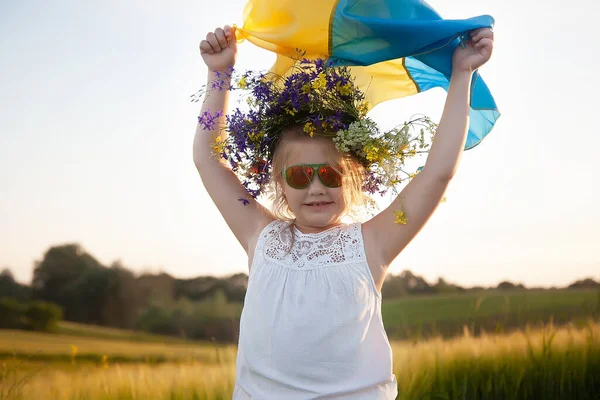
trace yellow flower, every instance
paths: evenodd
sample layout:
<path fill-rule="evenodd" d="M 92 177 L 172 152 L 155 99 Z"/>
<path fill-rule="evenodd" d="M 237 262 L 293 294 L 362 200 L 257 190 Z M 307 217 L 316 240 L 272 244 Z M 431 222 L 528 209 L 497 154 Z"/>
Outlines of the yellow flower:
<path fill-rule="evenodd" d="M 238 84 L 239 88 L 244 89 L 246 89 L 248 85 L 246 79 L 246 77 L 242 77 L 238 82 Z"/>
<path fill-rule="evenodd" d="M 221 136 L 217 136 L 219 137 L 216 137 L 212 145 L 212 149 L 215 154 L 219 155 L 224 152 L 225 145 L 225 141 Z"/>
<path fill-rule="evenodd" d="M 292 116 L 296 114 L 296 110 L 292 108 L 293 109 L 287 108 L 285 109 L 286 113 L 287 114 L 292 115 Z"/>
<path fill-rule="evenodd" d="M 373 162 L 377 161 L 378 157 L 378 148 L 373 146 L 369 147 L 371 148 L 366 149 L 366 153 L 367 153 L 366 157 L 369 161 Z"/>
<path fill-rule="evenodd" d="M 320 73 L 314 81 L 312 85 L 315 90 L 318 90 L 325 87 L 326 85 L 326 77 L 324 73 Z"/>
<path fill-rule="evenodd" d="M 78 352 L 78 349 L 76 345 L 72 344 L 71 345 L 71 362 L 74 366 L 75 362 L 75 359 Z"/>
<path fill-rule="evenodd" d="M 262 131 L 253 131 L 253 132 L 249 134 L 249 138 L 254 142 L 259 142 L 262 138 L 264 136 L 264 132 Z"/>
<path fill-rule="evenodd" d="M 383 148 L 381 148 L 372 144 L 367 144 L 363 149 L 363 150 L 366 154 L 366 156 L 367 160 L 373 163 L 380 162 L 385 158 L 386 154 L 386 150 Z"/>
<path fill-rule="evenodd" d="M 394 215 L 395 219 L 394 223 L 399 224 L 406 225 L 407 223 L 407 219 L 405 215 L 403 210 L 399 211 L 394 210 Z"/>
<path fill-rule="evenodd" d="M 309 136 L 313 137 L 316 130 L 313 124 L 309 122 L 305 124 L 303 129 L 305 133 L 307 133 Z"/>
<path fill-rule="evenodd" d="M 414 148 L 410 150 L 408 154 L 411 156 L 415 156 L 416 155 L 416 151 Z"/>
<path fill-rule="evenodd" d="M 369 110 L 369 105 L 368 101 L 363 101 L 362 103 L 357 106 L 357 110 L 361 118 L 366 116 Z"/>
<path fill-rule="evenodd" d="M 311 86 L 310 83 L 306 83 L 302 88 L 302 93 L 305 94 L 309 94 L 311 90 Z"/>
<path fill-rule="evenodd" d="M 352 86 L 348 83 L 344 85 L 340 85 L 339 81 L 336 85 L 336 88 L 338 92 L 342 95 L 351 95 L 352 93 Z"/>

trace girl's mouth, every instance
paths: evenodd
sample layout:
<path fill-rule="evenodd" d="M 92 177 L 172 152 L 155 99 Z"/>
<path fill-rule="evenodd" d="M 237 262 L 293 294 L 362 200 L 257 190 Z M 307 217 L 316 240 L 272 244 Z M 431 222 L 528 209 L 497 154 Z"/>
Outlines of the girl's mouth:
<path fill-rule="evenodd" d="M 331 204 L 332 206 L 333 202 L 314 202 L 310 203 L 304 204 L 312 210 L 315 211 L 319 211 L 328 208 Z"/>

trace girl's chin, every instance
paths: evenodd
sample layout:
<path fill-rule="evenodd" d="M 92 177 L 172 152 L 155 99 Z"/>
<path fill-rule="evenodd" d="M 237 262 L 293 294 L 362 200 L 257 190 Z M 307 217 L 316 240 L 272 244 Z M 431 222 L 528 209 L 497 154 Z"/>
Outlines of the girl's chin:
<path fill-rule="evenodd" d="M 303 225 L 318 228 L 327 228 L 331 226 L 339 223 L 341 216 L 334 213 L 305 213 L 297 218 L 298 222 Z"/>

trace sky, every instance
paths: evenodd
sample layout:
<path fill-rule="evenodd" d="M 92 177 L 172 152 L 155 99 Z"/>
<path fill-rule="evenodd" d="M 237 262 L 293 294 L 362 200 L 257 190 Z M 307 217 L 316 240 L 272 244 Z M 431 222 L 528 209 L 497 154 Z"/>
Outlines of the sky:
<path fill-rule="evenodd" d="M 163 271 L 181 278 L 203 275 L 223 276 L 247 270 L 247 257 L 204 190 L 192 160 L 192 144 L 200 106 L 189 99 L 205 82 L 206 70 L 197 47 L 207 32 L 226 24 L 242 24 L 243 0 L 165 2 L 156 0 L 54 1 L 0 1 L 0 267 L 10 268 L 18 282 L 29 283 L 35 262 L 52 246 L 76 242 L 105 265 L 118 260 L 137 273 Z M 600 137 L 596 123 L 599 83 L 596 26 L 591 0 L 579 1 L 579 7 L 566 9 L 563 2 L 549 0 L 538 6 L 531 0 L 430 0 L 430 4 L 445 18 L 456 19 L 488 14 L 495 18 L 495 50 L 492 59 L 479 71 L 491 90 L 502 114 L 494 129 L 479 146 L 466 152 L 442 203 L 427 225 L 390 267 L 391 274 L 408 269 L 433 283 L 439 277 L 464 286 L 494 285 L 505 279 L 531 286 L 561 286 L 586 277 L 600 279 L 600 210 L 597 206 Z M 377 106 L 370 114 L 383 128 L 391 128 L 416 113 L 424 113 L 439 121 L 447 93 L 437 89 Z M 275 56 L 247 42 L 240 44 L 237 69 L 268 70 Z M 392 199 L 383 197 L 378 203 L 384 208 Z"/>

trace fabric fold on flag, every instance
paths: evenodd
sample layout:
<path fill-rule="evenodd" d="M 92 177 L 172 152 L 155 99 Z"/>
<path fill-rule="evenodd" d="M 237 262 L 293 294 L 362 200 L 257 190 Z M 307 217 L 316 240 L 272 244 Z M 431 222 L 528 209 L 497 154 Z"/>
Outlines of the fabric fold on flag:
<path fill-rule="evenodd" d="M 284 76 L 291 68 L 300 51 L 308 58 L 327 58 L 335 64 L 350 67 L 360 89 L 364 91 L 371 107 L 385 101 L 413 95 L 435 88 L 442 88 L 447 91 L 452 71 L 452 56 L 463 35 L 472 30 L 485 27 L 493 28 L 494 20 L 489 14 L 461 20 L 445 20 L 424 0 L 249 0 L 245 7 L 242 26 L 237 28 L 240 41 L 247 40 L 260 47 L 278 54 L 271 71 Z M 479 74 L 475 72 L 470 99 L 470 125 L 465 149 L 477 146 L 492 129 L 500 114 L 491 92 Z"/>

